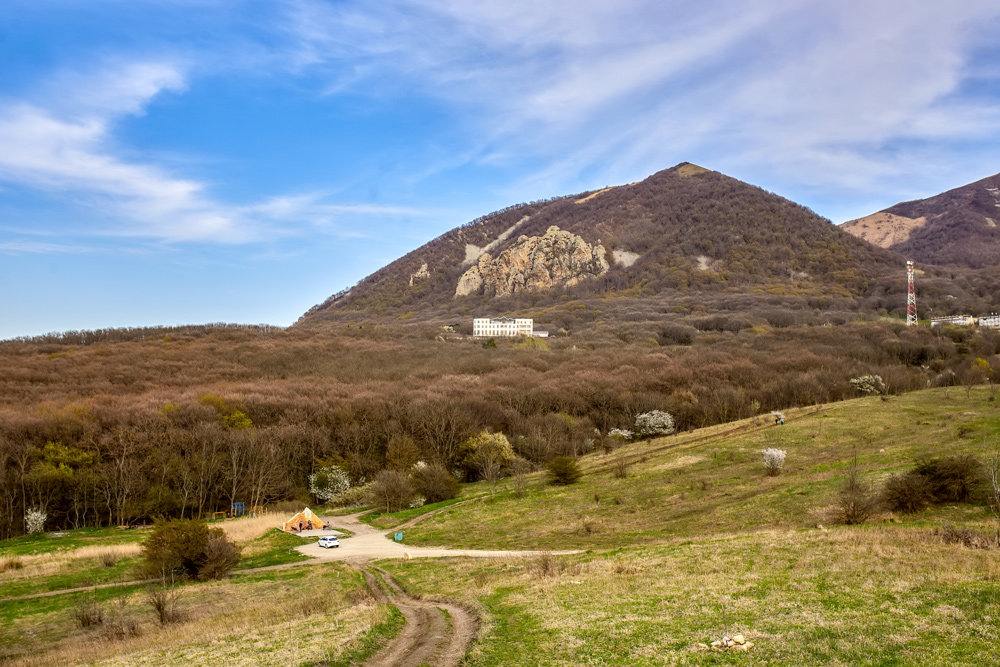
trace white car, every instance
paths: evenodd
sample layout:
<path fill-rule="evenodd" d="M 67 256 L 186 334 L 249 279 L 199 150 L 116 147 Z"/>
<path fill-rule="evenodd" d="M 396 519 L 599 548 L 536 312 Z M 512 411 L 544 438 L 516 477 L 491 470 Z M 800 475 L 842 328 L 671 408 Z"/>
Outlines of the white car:
<path fill-rule="evenodd" d="M 335 548 L 340 546 L 339 539 L 337 536 L 324 536 L 318 541 L 318 545 L 323 548 Z"/>

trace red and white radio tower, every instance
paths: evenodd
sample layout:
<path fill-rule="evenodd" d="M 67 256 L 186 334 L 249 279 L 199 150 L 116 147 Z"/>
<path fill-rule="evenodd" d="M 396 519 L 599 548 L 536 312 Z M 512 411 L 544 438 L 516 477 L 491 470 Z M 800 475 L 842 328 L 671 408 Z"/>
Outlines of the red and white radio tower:
<path fill-rule="evenodd" d="M 912 260 L 906 261 L 907 271 L 907 311 L 906 326 L 917 326 L 917 316 L 914 281 L 914 264 Z"/>

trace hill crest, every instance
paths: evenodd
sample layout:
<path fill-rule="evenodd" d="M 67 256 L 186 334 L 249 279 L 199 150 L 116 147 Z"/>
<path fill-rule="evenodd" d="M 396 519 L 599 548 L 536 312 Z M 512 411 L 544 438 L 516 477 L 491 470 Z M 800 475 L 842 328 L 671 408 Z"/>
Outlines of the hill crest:
<path fill-rule="evenodd" d="M 844 223 L 841 229 L 881 247 L 895 251 L 922 263 L 973 268 L 984 268 L 1000 263 L 1000 173 L 928 198 L 900 203 L 871 215 Z"/>
<path fill-rule="evenodd" d="M 443 234 L 310 310 L 299 323 L 354 318 L 410 317 L 427 320 L 489 310 L 538 309 L 566 299 L 606 295 L 641 297 L 709 291 L 834 294 L 845 297 L 862 295 L 874 279 L 898 267 L 899 258 L 853 237 L 803 206 L 722 174 L 686 162 L 654 174 L 642 181 L 507 207 Z"/>

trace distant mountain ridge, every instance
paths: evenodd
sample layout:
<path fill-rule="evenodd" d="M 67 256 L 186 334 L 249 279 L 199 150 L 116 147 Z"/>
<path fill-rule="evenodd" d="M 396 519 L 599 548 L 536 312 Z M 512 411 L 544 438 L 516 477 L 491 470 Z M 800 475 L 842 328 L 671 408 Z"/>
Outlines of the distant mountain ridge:
<path fill-rule="evenodd" d="M 924 199 L 900 203 L 871 215 L 842 224 L 845 231 L 881 247 L 895 251 L 920 263 L 972 268 L 976 269 L 994 266 L 1000 261 L 1000 173 L 976 182 Z"/>
<path fill-rule="evenodd" d="M 795 294 L 831 294 L 846 298 L 862 296 L 879 277 L 898 271 L 902 258 L 855 238 L 808 209 L 762 189 L 690 163 L 682 163 L 639 182 L 514 206 L 485 216 L 446 233 L 363 279 L 354 288 L 336 295 L 305 313 L 299 324 L 342 319 L 408 318 L 414 321 L 480 313 L 546 308 L 569 297 L 583 299 L 605 295 L 639 299 L 656 295 L 707 292 Z"/>

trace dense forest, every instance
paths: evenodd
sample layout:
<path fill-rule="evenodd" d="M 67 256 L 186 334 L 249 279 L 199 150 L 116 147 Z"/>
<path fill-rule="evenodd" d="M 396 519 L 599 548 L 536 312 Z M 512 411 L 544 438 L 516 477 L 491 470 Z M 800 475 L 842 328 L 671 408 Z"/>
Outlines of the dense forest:
<path fill-rule="evenodd" d="M 144 523 L 160 516 L 203 516 L 242 500 L 248 507 L 282 499 L 308 499 L 307 476 L 320 465 L 340 464 L 357 484 L 384 468 L 407 468 L 418 460 L 437 461 L 455 469 L 463 441 L 484 430 L 506 433 L 518 455 L 537 465 L 559 454 L 575 455 L 604 444 L 609 429 L 630 426 L 637 414 L 653 409 L 671 411 L 682 430 L 786 408 L 856 396 L 849 379 L 869 372 L 883 376 L 891 392 L 996 379 L 1000 363 L 1000 334 L 966 329 L 931 330 L 878 321 L 808 322 L 816 314 L 774 309 L 766 316 L 699 313 L 671 322 L 605 323 L 546 340 L 480 342 L 433 326 L 339 325 L 320 330 L 222 326 L 73 333 L 0 343 L 0 538 L 23 533 L 25 512 L 34 507 L 48 514 L 46 528 Z"/>

